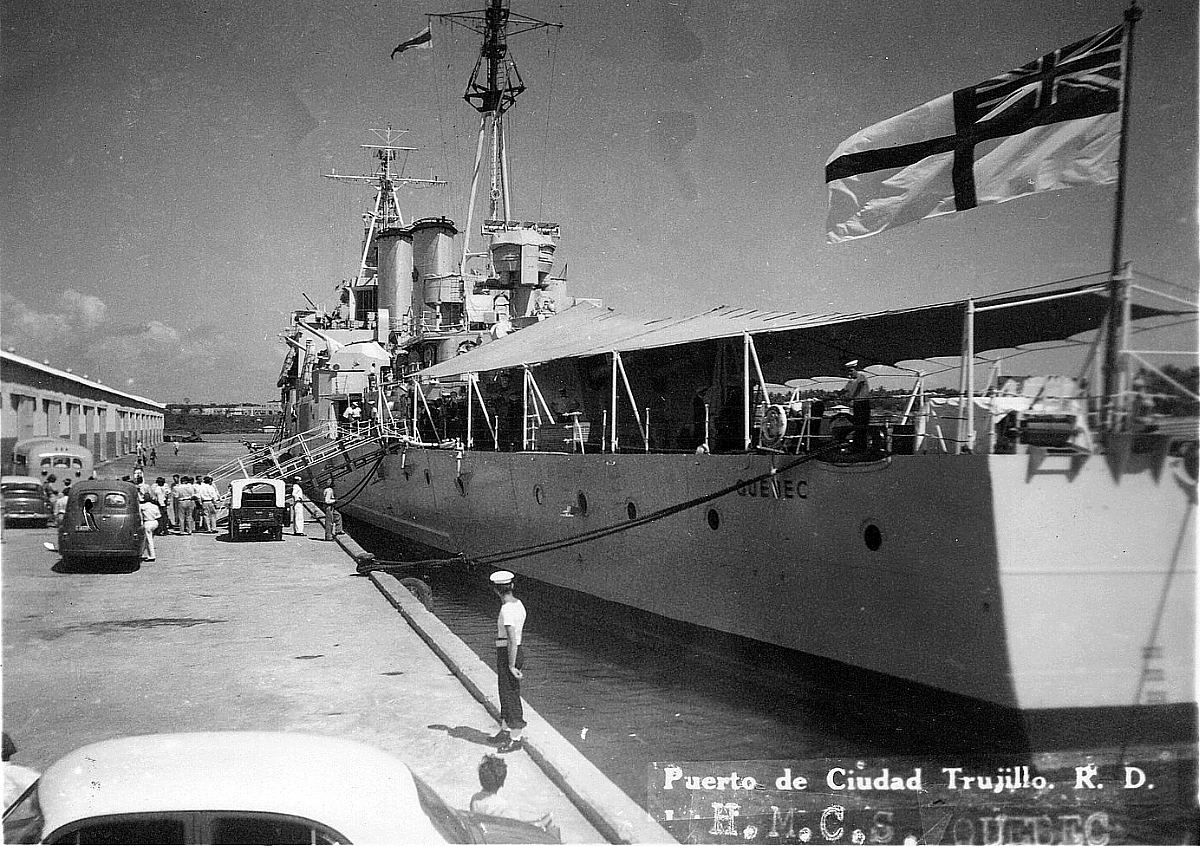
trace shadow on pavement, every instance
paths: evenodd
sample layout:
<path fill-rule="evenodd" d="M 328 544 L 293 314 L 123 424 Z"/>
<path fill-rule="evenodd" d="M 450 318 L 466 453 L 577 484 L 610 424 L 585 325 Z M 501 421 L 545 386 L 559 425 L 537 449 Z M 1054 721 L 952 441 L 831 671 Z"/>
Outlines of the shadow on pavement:
<path fill-rule="evenodd" d="M 129 574 L 137 572 L 142 568 L 140 560 L 83 559 L 77 561 L 60 558 L 51 568 L 52 572 L 63 574 L 79 574 L 112 575 Z"/>
<path fill-rule="evenodd" d="M 485 746 L 492 747 L 496 745 L 488 734 L 478 729 L 467 726 L 449 726 L 442 724 L 430 724 L 427 728 L 446 732 L 451 737 Z"/>

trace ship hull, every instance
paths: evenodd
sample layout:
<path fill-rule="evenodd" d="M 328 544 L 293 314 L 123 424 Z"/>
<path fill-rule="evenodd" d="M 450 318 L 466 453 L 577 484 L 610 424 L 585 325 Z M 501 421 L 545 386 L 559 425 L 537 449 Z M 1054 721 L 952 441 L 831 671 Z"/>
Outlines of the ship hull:
<path fill-rule="evenodd" d="M 895 456 L 876 462 L 845 464 L 811 461 L 676 514 L 564 548 L 506 560 L 503 566 L 530 578 L 668 618 L 764 642 L 1009 708 L 1042 709 L 1186 703 L 1194 701 L 1195 487 L 1178 460 L 1164 455 L 1072 456 L 1033 452 L 1027 455 Z M 751 455 L 638 455 L 469 452 L 459 461 L 452 450 L 411 449 L 346 477 L 347 490 L 372 473 L 345 512 L 433 548 L 476 558 L 618 525 L 771 471 L 772 457 Z"/>

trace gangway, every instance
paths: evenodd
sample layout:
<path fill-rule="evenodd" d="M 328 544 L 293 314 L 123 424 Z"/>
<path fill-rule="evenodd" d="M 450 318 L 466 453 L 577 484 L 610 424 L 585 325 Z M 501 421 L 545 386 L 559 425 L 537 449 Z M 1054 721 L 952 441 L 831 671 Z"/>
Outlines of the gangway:
<path fill-rule="evenodd" d="M 325 476 L 339 477 L 376 461 L 383 455 L 410 441 L 405 427 L 387 423 L 367 423 L 341 428 L 334 423 L 327 423 L 305 432 L 288 437 L 229 461 L 209 473 L 217 485 L 235 478 L 261 477 L 284 479 L 315 472 Z M 362 447 L 372 447 L 363 452 Z"/>

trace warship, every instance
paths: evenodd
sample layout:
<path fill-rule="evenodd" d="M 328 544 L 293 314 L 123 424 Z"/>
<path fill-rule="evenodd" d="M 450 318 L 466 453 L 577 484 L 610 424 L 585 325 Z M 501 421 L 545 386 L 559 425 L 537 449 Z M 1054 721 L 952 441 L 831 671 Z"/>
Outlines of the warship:
<path fill-rule="evenodd" d="M 724 306 L 657 316 L 625 312 L 569 293 L 558 263 L 559 225 L 522 219 L 513 208 L 504 125 L 524 85 L 507 43 L 512 34 L 552 25 L 517 14 L 505 0 L 490 0 L 485 10 L 430 17 L 478 32 L 483 43 L 464 98 L 481 115 L 466 226 L 442 216 L 406 221 L 398 189 L 441 183 L 410 178 L 396 162 L 409 153 L 390 131 L 375 146 L 374 197 L 364 223 L 360 268 L 331 315 L 314 306 L 294 312 L 279 384 L 284 412 L 271 460 L 330 454 L 329 461 L 292 464 L 317 481 L 337 467 L 345 513 L 437 551 L 629 608 L 1012 709 L 1195 708 L 1195 443 L 1147 427 L 1130 374 L 1137 326 L 1196 309 L 1181 300 L 1163 301 L 1134 282 L 1118 250 L 1110 273 L 890 311 L 833 313 L 795 309 L 774 311 Z M 1088 365 L 1075 376 L 1005 378 L 988 352 L 1055 343 L 1089 349 Z M 808 390 L 814 377 L 840 373 L 851 359 L 871 376 L 911 376 L 906 394 L 868 407 Z M 919 363 L 941 357 L 956 360 L 958 390 L 932 390 Z M 472 222 L 477 198 L 487 200 L 486 218 Z"/>

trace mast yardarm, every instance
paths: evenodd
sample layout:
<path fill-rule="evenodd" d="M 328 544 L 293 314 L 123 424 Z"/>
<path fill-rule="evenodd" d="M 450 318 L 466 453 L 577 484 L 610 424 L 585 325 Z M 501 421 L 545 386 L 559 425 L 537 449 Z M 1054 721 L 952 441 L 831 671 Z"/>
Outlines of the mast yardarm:
<path fill-rule="evenodd" d="M 561 28 L 561 24 L 543 21 L 512 12 L 507 0 L 490 0 L 486 9 L 468 12 L 443 13 L 430 16 L 465 27 L 482 36 L 480 52 L 463 96 L 482 116 L 464 240 L 464 266 L 470 254 L 471 219 L 478 188 L 478 180 L 485 141 L 489 141 L 490 176 L 489 219 L 507 222 L 513 220 L 512 201 L 503 115 L 526 89 L 514 59 L 509 55 L 507 39 L 512 36 L 547 27 Z"/>

